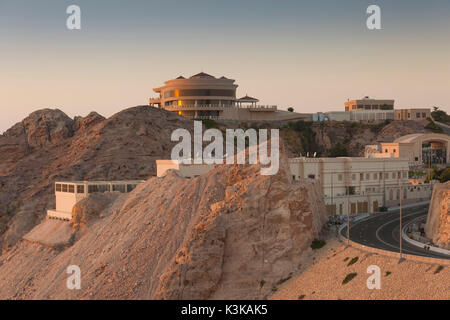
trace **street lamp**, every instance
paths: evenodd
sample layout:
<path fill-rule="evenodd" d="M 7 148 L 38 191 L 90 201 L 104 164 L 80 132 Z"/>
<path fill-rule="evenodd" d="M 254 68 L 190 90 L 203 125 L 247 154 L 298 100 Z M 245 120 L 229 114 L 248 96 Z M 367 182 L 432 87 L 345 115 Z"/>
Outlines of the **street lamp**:
<path fill-rule="evenodd" d="M 347 189 L 348 199 L 348 204 L 347 221 L 347 246 L 351 245 L 350 244 L 349 242 L 350 234 L 350 218 L 349 220 L 350 212 L 350 188 L 349 186 L 345 189 Z M 347 175 L 348 180 L 350 180 L 348 176 Z"/>
<path fill-rule="evenodd" d="M 399 233 L 400 238 L 399 239 L 399 248 L 400 262 L 402 259 L 402 201 L 403 191 L 401 177 L 399 181 L 400 187 L 400 195 L 399 193 L 400 199 L 400 208 L 399 212 L 400 216 Z"/>

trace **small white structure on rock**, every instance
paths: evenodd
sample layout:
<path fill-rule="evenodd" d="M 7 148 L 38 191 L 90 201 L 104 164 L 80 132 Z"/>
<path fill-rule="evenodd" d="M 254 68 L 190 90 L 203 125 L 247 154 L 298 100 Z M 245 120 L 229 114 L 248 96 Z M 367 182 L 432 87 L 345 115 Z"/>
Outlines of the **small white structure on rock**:
<path fill-rule="evenodd" d="M 135 181 L 131 180 L 132 181 L 85 181 L 63 182 L 56 182 L 55 186 L 56 206 L 56 210 L 47 210 L 47 218 L 70 220 L 72 219 L 72 209 L 74 205 L 92 193 L 115 192 L 113 191 L 124 193 L 131 192 L 136 186 L 144 181 L 139 180 Z"/>
<path fill-rule="evenodd" d="M 165 175 L 168 170 L 172 169 L 177 170 L 182 177 L 189 178 L 193 178 L 208 172 L 209 171 L 214 168 L 214 164 L 185 164 L 180 161 L 176 160 L 156 160 L 157 168 L 157 177 L 161 177 Z"/>

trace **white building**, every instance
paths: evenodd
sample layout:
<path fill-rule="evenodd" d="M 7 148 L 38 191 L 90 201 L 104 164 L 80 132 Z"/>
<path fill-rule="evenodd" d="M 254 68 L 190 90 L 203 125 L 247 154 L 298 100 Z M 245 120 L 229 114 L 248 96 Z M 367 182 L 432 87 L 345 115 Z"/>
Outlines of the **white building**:
<path fill-rule="evenodd" d="M 380 208 L 399 205 L 401 195 L 403 204 L 430 199 L 431 193 L 429 184 L 415 185 L 411 184 L 408 178 L 408 159 L 398 158 L 352 158 L 348 157 L 336 158 L 308 158 L 302 157 L 289 159 L 291 174 L 294 181 L 302 179 L 317 179 L 321 184 L 327 209 L 329 214 L 346 215 L 348 211 L 352 214 L 378 212 Z M 197 164 L 182 164 L 176 161 L 168 160 L 157 160 L 157 172 L 158 177 L 164 176 L 165 172 L 170 169 L 178 170 L 181 176 L 191 178 L 201 175 L 212 169 L 215 165 Z"/>
<path fill-rule="evenodd" d="M 188 178 L 193 178 L 208 172 L 209 171 L 214 168 L 214 165 L 204 164 L 184 164 L 180 161 L 174 160 L 156 160 L 157 168 L 157 177 L 161 177 L 165 175 L 167 170 L 173 169 L 174 170 L 178 170 L 179 174 L 183 177 Z"/>
<path fill-rule="evenodd" d="M 47 210 L 47 217 L 57 219 L 68 220 L 72 220 L 72 209 L 75 204 L 85 198 L 92 193 L 114 192 L 113 191 L 124 193 L 130 192 L 140 183 L 145 182 L 143 181 L 75 181 L 73 182 L 56 182 L 55 186 L 56 206 L 56 210 Z"/>
<path fill-rule="evenodd" d="M 353 214 L 377 212 L 381 206 L 392 206 L 399 205 L 401 196 L 403 204 L 429 199 L 431 195 L 430 186 L 426 185 L 414 186 L 409 182 L 408 175 L 409 166 L 408 159 L 398 158 L 388 158 L 384 159 L 372 158 L 343 157 L 339 158 L 302 158 L 289 159 L 291 172 L 293 180 L 306 179 L 312 179 L 319 180 L 322 186 L 325 201 L 329 214 L 345 215 L 349 212 Z"/>
<path fill-rule="evenodd" d="M 319 112 L 312 115 L 313 122 L 338 121 L 351 121 L 355 122 L 366 121 L 377 121 L 394 120 L 394 110 L 362 110 L 358 111 L 341 111 Z"/>

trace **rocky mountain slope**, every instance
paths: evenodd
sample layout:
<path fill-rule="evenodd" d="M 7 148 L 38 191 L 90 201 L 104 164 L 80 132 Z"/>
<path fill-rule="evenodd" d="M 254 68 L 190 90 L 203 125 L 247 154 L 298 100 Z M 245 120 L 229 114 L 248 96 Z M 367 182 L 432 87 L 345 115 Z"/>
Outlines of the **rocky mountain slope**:
<path fill-rule="evenodd" d="M 425 230 L 427 237 L 431 239 L 433 243 L 440 247 L 447 249 L 450 249 L 450 181 L 442 184 L 436 184 L 434 188 L 426 223 Z"/>
<path fill-rule="evenodd" d="M 221 165 L 204 175 L 191 179 L 182 178 L 173 170 L 162 178 L 151 178 L 128 194 L 94 194 L 74 207 L 71 235 L 64 246 L 45 247 L 40 244 L 45 237 L 67 232 L 66 226 L 37 227 L 29 241 L 22 241 L 0 257 L 0 298 L 24 299 L 28 298 L 53 299 L 265 299 L 278 284 L 290 277 L 299 267 L 304 253 L 318 234 L 326 219 L 325 208 L 319 186 L 314 181 L 291 182 L 286 156 L 282 157 L 278 175 L 262 176 L 258 165 Z M 66 270 L 69 265 L 78 265 L 81 270 L 81 290 L 67 290 L 66 283 L 68 276 Z"/>
<path fill-rule="evenodd" d="M 53 183 L 57 180 L 103 180 L 126 179 L 146 179 L 155 174 L 155 160 L 169 157 L 173 145 L 170 141 L 170 135 L 175 128 L 185 128 L 191 131 L 193 127 L 192 120 L 185 119 L 175 114 L 146 106 L 141 106 L 127 109 L 107 119 L 94 112 L 85 117 L 70 118 L 60 110 L 47 109 L 36 111 L 0 136 L 0 253 L 13 245 L 26 233 L 45 217 L 45 210 L 55 206 Z M 424 132 L 425 123 L 411 121 L 403 122 L 396 121 L 389 124 L 373 124 L 369 125 L 346 123 L 306 124 L 286 126 L 286 122 L 258 123 L 256 127 L 268 128 L 273 127 L 281 128 L 280 136 L 284 139 L 289 156 L 305 155 L 308 150 L 311 155 L 315 151 L 324 156 L 339 142 L 346 146 L 351 156 L 363 155 L 364 145 L 382 140 L 389 141 L 402 135 L 414 132 Z M 247 126 L 247 124 L 227 123 L 228 128 Z"/>
<path fill-rule="evenodd" d="M 369 144 L 375 144 L 379 142 L 391 142 L 400 137 L 408 134 L 415 133 L 432 132 L 424 127 L 429 123 L 426 119 L 421 121 L 389 121 L 378 123 L 336 122 L 316 123 L 299 121 L 285 122 L 278 121 L 274 122 L 267 121 L 243 122 L 218 121 L 216 126 L 222 129 L 229 128 L 276 128 L 280 128 L 280 135 L 285 142 L 288 153 L 290 157 L 304 156 L 308 153 L 312 156 L 316 151 L 318 156 L 333 156 L 333 149 L 339 144 L 345 149 L 348 156 L 363 156 L 365 146 Z"/>
<path fill-rule="evenodd" d="M 91 180 L 146 179 L 156 172 L 154 159 L 169 157 L 173 145 L 170 141 L 170 135 L 177 127 L 192 130 L 192 121 L 180 117 L 175 114 L 146 106 L 141 106 L 124 110 L 106 119 L 94 112 L 85 117 L 70 118 L 60 110 L 47 109 L 36 111 L 0 136 L 0 251 L 14 245 L 22 236 L 43 219 L 47 208 L 54 208 L 55 202 L 53 187 L 55 180 Z"/>

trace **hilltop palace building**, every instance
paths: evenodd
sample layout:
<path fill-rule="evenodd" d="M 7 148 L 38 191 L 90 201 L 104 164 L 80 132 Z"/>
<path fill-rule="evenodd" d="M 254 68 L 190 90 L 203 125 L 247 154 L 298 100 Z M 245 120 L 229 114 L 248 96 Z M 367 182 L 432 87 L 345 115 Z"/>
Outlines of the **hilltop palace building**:
<path fill-rule="evenodd" d="M 156 98 L 150 98 L 149 101 L 150 106 L 162 108 L 188 118 L 205 119 L 236 120 L 310 120 L 312 115 L 278 110 L 276 105 L 259 105 L 259 100 L 247 95 L 241 98 L 236 98 L 236 91 L 238 86 L 235 82 L 235 80 L 224 77 L 217 78 L 211 75 L 201 72 L 189 78 L 185 78 L 181 76 L 175 79 L 166 81 L 162 87 L 155 88 L 154 91 L 160 95 Z"/>

